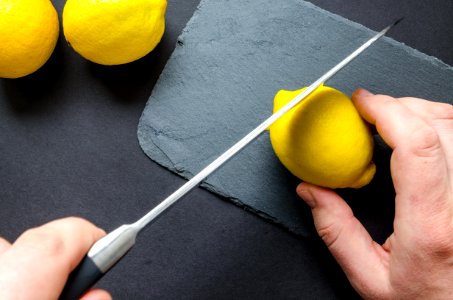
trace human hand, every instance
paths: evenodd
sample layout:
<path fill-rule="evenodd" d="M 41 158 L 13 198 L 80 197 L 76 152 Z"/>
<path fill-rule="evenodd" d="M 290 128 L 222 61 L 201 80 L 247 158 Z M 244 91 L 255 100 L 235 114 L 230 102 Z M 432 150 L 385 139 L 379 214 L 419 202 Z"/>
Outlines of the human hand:
<path fill-rule="evenodd" d="M 351 98 L 362 116 L 377 128 L 379 134 L 393 150 L 391 160 L 391 173 L 396 194 L 395 205 L 394 231 L 382 246 L 377 244 L 359 221 L 355 218 L 351 209 L 334 191 L 303 183 L 298 186 L 297 192 L 311 208 L 317 231 L 345 273 L 352 285 L 361 296 L 367 299 L 450 299 L 453 294 L 453 105 L 436 103 L 414 98 L 403 98 L 397 99 L 387 96 L 371 94 L 364 90 L 357 90 Z"/>
<path fill-rule="evenodd" d="M 0 237 L 0 299 L 57 299 L 62 291 L 69 274 L 78 264 L 95 241 L 105 235 L 104 231 L 85 220 L 72 217 L 53 221 L 42 226 L 28 230 L 21 235 L 12 245 Z M 87 300 L 107 300 L 111 298 L 108 292 L 98 289 L 92 289 L 80 299 Z"/>

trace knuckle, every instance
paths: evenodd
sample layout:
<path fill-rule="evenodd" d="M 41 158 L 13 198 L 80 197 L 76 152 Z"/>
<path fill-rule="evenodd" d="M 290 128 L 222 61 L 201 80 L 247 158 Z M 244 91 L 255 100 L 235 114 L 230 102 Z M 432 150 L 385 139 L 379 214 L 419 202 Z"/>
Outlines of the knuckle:
<path fill-rule="evenodd" d="M 453 130 L 453 105 L 448 105 L 448 108 L 445 109 L 445 113 L 441 118 L 440 123 L 441 121 L 440 128 L 447 134 L 451 134 L 451 133 Z"/>
<path fill-rule="evenodd" d="M 451 257 L 453 253 L 453 246 L 450 240 L 442 239 L 433 239 L 429 245 L 427 245 L 427 249 L 433 256 L 433 258 L 443 260 Z"/>
<path fill-rule="evenodd" d="M 25 231 L 21 237 L 21 246 L 30 249 L 30 251 L 38 252 L 43 255 L 54 256 L 62 253 L 65 247 L 63 238 L 61 237 L 52 230 L 39 228 L 33 228 Z"/>
<path fill-rule="evenodd" d="M 382 101 L 382 107 L 384 111 L 388 111 L 390 113 L 394 111 L 396 106 L 399 106 L 399 104 L 396 100 L 396 99 L 387 95 L 379 94 L 378 94 L 374 96 Z"/>
<path fill-rule="evenodd" d="M 438 114 L 439 118 L 447 120 L 453 121 L 453 105 L 448 103 L 436 103 L 438 108 Z"/>
<path fill-rule="evenodd" d="M 63 222 L 64 220 L 66 226 L 74 228 L 80 228 L 88 226 L 89 227 L 94 227 L 94 225 L 85 219 L 78 217 L 73 216 L 63 219 Z"/>
<path fill-rule="evenodd" d="M 411 138 L 411 144 L 409 146 L 414 154 L 421 157 L 430 157 L 436 154 L 440 150 L 441 146 L 440 140 L 438 135 L 435 129 L 429 126 L 424 126 L 418 130 L 413 132 Z"/>
<path fill-rule="evenodd" d="M 421 230 L 420 234 L 415 238 L 415 242 L 416 248 L 420 249 L 420 253 L 429 254 L 425 256 L 431 259 L 438 260 L 450 259 L 453 255 L 453 238 L 451 235 L 451 231 L 443 230 L 439 230 L 439 226 L 435 226 L 431 225 L 433 226 L 428 226 L 425 230 Z"/>
<path fill-rule="evenodd" d="M 431 121 L 430 121 L 433 126 L 442 132 L 451 132 L 452 129 L 453 131 L 453 105 L 444 103 L 437 103 L 436 108 L 436 112 L 433 117 Z"/>
<path fill-rule="evenodd" d="M 395 100 L 396 99 L 388 95 L 382 94 L 375 94 L 374 97 L 383 99 L 384 100 L 388 100 L 387 104 L 388 103 L 393 103 Z"/>
<path fill-rule="evenodd" d="M 340 228 L 334 224 L 329 224 L 318 229 L 318 233 L 319 235 L 326 245 L 329 248 L 333 247 L 338 239 L 341 233 L 341 228 Z"/>

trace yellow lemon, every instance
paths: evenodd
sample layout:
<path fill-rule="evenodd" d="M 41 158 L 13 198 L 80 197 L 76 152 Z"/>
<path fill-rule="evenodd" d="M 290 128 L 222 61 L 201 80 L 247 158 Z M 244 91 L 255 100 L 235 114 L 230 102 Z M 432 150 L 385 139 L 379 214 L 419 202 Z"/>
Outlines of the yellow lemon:
<path fill-rule="evenodd" d="M 373 138 L 367 125 L 363 120 L 349 98 L 341 92 L 329 87 L 321 86 L 270 127 L 270 137 L 273 149 L 281 162 L 292 174 L 309 183 L 331 188 L 344 188 L 348 187 L 359 188 L 369 183 L 375 174 L 375 166 L 372 161 L 373 147 Z M 274 98 L 274 112 L 278 110 L 304 89 L 296 91 L 279 91 Z"/>
<path fill-rule="evenodd" d="M 75 51 L 85 58 L 96 63 L 106 65 L 117 65 L 132 62 L 144 56 L 154 49 L 161 39 L 165 29 L 165 13 L 167 4 L 166 0 L 68 0 L 65 5 L 62 18 L 64 35 L 66 39 Z"/>
<path fill-rule="evenodd" d="M 25 76 L 31 74 L 44 65 L 51 55 L 57 42 L 59 29 L 59 24 L 57 12 L 49 0 L 0 0 L 0 77 L 7 78 L 16 78 Z"/>

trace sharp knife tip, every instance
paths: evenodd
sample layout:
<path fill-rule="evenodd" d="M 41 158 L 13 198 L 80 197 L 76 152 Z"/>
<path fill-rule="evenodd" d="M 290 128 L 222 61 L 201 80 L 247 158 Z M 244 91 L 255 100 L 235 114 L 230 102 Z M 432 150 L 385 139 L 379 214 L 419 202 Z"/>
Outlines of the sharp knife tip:
<path fill-rule="evenodd" d="M 405 17 L 402 17 L 398 19 L 390 26 L 393 27 L 397 25 L 397 24 L 401 22 L 404 18 Z"/>
<path fill-rule="evenodd" d="M 404 18 L 404 17 L 398 19 L 390 25 L 386 27 L 386 28 L 382 30 L 380 34 L 382 35 L 380 36 L 384 35 L 391 29 L 396 25 L 401 22 Z"/>

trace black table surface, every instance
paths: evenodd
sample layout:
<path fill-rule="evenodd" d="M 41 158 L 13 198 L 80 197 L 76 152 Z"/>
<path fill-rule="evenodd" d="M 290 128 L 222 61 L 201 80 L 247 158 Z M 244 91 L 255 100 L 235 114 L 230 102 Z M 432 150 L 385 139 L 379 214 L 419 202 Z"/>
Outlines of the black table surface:
<path fill-rule="evenodd" d="M 80 57 L 67 45 L 62 35 L 51 58 L 44 67 L 32 75 L 16 80 L 0 79 L 0 235 L 12 241 L 26 229 L 60 217 L 75 215 L 86 218 L 109 231 L 122 224 L 134 221 L 184 183 L 182 179 L 149 160 L 139 147 L 136 134 L 139 117 L 158 77 L 174 47 L 178 36 L 198 4 L 199 0 L 169 1 L 166 19 L 166 30 L 163 40 L 151 54 L 136 62 L 121 66 L 109 67 L 93 64 Z M 139 235 L 135 248 L 118 265 L 99 282 L 98 286 L 109 290 L 115 299 L 348 299 L 357 297 L 338 266 L 320 241 L 298 237 L 198 187 Z M 405 19 L 389 36 L 453 66 L 453 2 L 449 0 L 420 1 L 406 0 L 399 1 L 313 0 L 314 4 L 376 30 L 404 15 Z M 65 1 L 52 0 L 60 15 Z"/>

